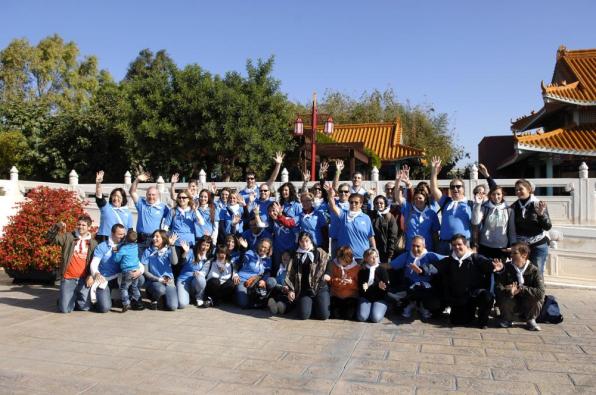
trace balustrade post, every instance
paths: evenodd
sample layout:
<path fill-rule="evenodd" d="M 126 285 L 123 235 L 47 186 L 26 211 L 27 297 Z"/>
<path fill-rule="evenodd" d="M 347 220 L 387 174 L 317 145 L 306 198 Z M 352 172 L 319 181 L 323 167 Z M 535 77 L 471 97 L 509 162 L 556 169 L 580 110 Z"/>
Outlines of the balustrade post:
<path fill-rule="evenodd" d="M 128 172 L 128 169 L 124 175 L 124 183 L 126 186 L 130 186 L 132 182 L 132 176 L 129 170 Z"/>
<path fill-rule="evenodd" d="M 16 166 L 12 166 L 12 167 L 10 170 L 10 181 L 14 183 L 17 183 L 19 180 L 19 172 Z"/>
<path fill-rule="evenodd" d="M 165 192 L 165 182 L 162 176 L 160 175 L 157 180 L 156 182 L 158 191 L 160 194 Z"/>
<path fill-rule="evenodd" d="M 202 187 L 205 187 L 206 185 L 206 173 L 202 168 L 199 173 L 199 181 Z"/>
<path fill-rule="evenodd" d="M 289 182 L 289 173 L 287 169 L 285 168 L 284 167 L 281 173 L 281 182 L 284 183 Z"/>

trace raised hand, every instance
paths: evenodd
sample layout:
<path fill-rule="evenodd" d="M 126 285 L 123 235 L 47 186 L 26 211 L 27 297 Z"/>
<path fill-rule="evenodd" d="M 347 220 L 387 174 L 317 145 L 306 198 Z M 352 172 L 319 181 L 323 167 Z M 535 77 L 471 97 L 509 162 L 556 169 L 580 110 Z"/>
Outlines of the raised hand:
<path fill-rule="evenodd" d="M 493 261 L 493 271 L 496 272 L 500 271 L 502 270 L 504 266 L 502 260 L 497 258 L 496 257 Z"/>
<path fill-rule="evenodd" d="M 104 176 L 104 172 L 105 171 L 101 170 L 96 173 L 96 183 L 102 183 L 103 181 Z"/>
<path fill-rule="evenodd" d="M 536 209 L 536 212 L 538 216 L 543 216 L 547 207 L 546 202 L 540 200 Z"/>
<path fill-rule="evenodd" d="M 281 152 L 276 152 L 274 159 L 275 163 L 278 164 L 282 164 L 283 160 L 285 156 L 286 155 Z"/>
<path fill-rule="evenodd" d="M 256 194 L 254 192 L 250 192 L 248 196 L 248 204 L 251 205 L 253 204 L 256 199 Z"/>
<path fill-rule="evenodd" d="M 327 191 L 329 197 L 333 199 L 336 195 L 335 191 L 332 187 L 332 186 L 327 183 L 324 183 L 326 184 L 322 187 Z"/>
<path fill-rule="evenodd" d="M 245 250 L 248 246 L 248 243 L 246 239 L 242 237 L 239 237 L 237 240 L 239 245 L 243 247 Z"/>
<path fill-rule="evenodd" d="M 474 203 L 478 204 L 482 204 L 484 201 L 484 199 L 482 195 L 480 194 L 475 194 L 473 198 L 474 202 Z"/>
<path fill-rule="evenodd" d="M 431 161 L 431 170 L 433 170 L 439 173 L 441 169 L 441 161 L 440 157 L 436 156 L 434 156 Z"/>
<path fill-rule="evenodd" d="M 171 177 L 171 183 L 174 184 L 179 182 L 179 173 L 174 173 Z"/>
<path fill-rule="evenodd" d="M 490 178 L 489 173 L 485 165 L 481 163 L 479 163 L 478 166 L 478 171 L 486 178 Z"/>
<path fill-rule="evenodd" d="M 180 243 L 180 245 L 184 253 L 188 252 L 190 249 L 190 245 L 185 240 L 181 240 Z"/>
<path fill-rule="evenodd" d="M 178 239 L 178 235 L 176 233 L 172 233 L 168 238 L 169 245 L 174 245 L 175 243 Z"/>
<path fill-rule="evenodd" d="M 340 159 L 339 159 L 335 161 L 336 167 L 339 172 L 341 172 L 344 168 L 344 161 Z"/>
<path fill-rule="evenodd" d="M 310 181 L 310 179 L 311 175 L 309 170 L 306 170 L 302 173 L 303 177 L 303 181 L 306 183 Z"/>
<path fill-rule="evenodd" d="M 212 182 L 209 187 L 209 190 L 214 196 L 217 192 L 217 187 L 215 183 L 216 182 Z"/>
<path fill-rule="evenodd" d="M 329 162 L 325 161 L 323 161 L 320 166 L 320 172 L 323 176 L 327 174 L 329 167 Z"/>

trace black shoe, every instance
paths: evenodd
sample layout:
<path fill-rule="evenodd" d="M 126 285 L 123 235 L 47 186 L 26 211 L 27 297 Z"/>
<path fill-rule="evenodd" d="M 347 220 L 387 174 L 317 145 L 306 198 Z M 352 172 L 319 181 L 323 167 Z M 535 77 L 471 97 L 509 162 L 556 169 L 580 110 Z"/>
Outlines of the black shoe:
<path fill-rule="evenodd" d="M 212 299 L 209 296 L 206 301 L 204 303 L 203 307 L 206 308 L 213 307 L 214 304 Z"/>
<path fill-rule="evenodd" d="M 130 304 L 123 304 L 121 312 L 123 313 L 127 312 L 130 308 L 131 307 Z"/>
<path fill-rule="evenodd" d="M 145 307 L 141 301 L 138 302 L 133 300 L 131 303 L 131 310 L 140 311 L 144 310 L 145 308 Z"/>
<path fill-rule="evenodd" d="M 151 301 L 150 308 L 152 310 L 157 310 L 158 308 L 158 302 L 156 301 Z"/>

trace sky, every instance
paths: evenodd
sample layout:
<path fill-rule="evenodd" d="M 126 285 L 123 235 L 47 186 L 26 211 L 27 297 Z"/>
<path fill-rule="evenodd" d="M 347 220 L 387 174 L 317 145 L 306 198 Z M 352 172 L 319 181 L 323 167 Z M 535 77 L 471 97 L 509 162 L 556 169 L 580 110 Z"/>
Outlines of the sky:
<path fill-rule="evenodd" d="M 542 108 L 540 81 L 551 81 L 558 46 L 564 45 L 569 49 L 596 48 L 596 0 L 466 1 L 351 1 L 238 0 L 234 1 L 90 1 L 4 0 L 2 4 L 0 31 L 0 49 L 16 38 L 26 38 L 33 44 L 54 33 L 77 44 L 83 56 L 98 56 L 100 68 L 108 70 L 116 80 L 122 79 L 130 63 L 142 49 L 165 50 L 180 67 L 194 63 L 215 74 L 236 71 L 245 72 L 246 60 L 275 57 L 274 76 L 281 81 L 281 90 L 293 101 L 308 102 L 315 90 L 320 97 L 328 90 L 339 91 L 356 98 L 375 89 L 393 89 L 399 101 L 417 105 L 432 105 L 436 112 L 448 113 L 456 142 L 472 157 L 459 163 L 460 167 L 477 159 L 477 145 L 484 136 L 510 134 L 510 120 Z"/>

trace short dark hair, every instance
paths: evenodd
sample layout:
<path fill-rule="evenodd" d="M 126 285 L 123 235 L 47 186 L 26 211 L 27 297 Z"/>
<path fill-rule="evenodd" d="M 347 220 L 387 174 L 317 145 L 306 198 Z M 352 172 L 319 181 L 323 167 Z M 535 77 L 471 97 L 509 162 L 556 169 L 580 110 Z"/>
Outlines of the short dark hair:
<path fill-rule="evenodd" d="M 529 246 L 526 242 L 517 242 L 513 244 L 512 243 L 511 248 L 516 248 L 521 255 L 525 255 L 528 257 L 529 257 L 531 250 Z"/>
<path fill-rule="evenodd" d="M 122 202 L 121 206 L 126 206 L 128 202 L 127 200 L 127 196 L 125 191 L 123 188 L 119 187 L 120 188 L 116 188 L 111 191 L 109 197 L 109 203 L 111 203 L 113 195 L 117 192 L 120 192 L 122 197 Z"/>
<path fill-rule="evenodd" d="M 125 226 L 119 223 L 115 223 L 111 228 L 111 233 L 114 234 L 118 229 L 122 229 L 124 230 L 126 229 Z"/>
<path fill-rule="evenodd" d="M 451 238 L 450 243 L 452 243 L 458 240 L 462 240 L 464 244 L 468 245 L 467 244 L 467 238 L 462 234 L 456 234 Z"/>
<path fill-rule="evenodd" d="M 137 232 L 132 229 L 129 229 L 126 236 L 126 241 L 130 243 L 135 243 L 137 240 Z"/>
<path fill-rule="evenodd" d="M 89 215 L 85 214 L 82 214 L 84 215 L 80 215 L 77 219 L 77 222 L 82 221 L 86 222 L 88 226 L 91 226 L 92 222 L 93 222 L 91 217 Z"/>

